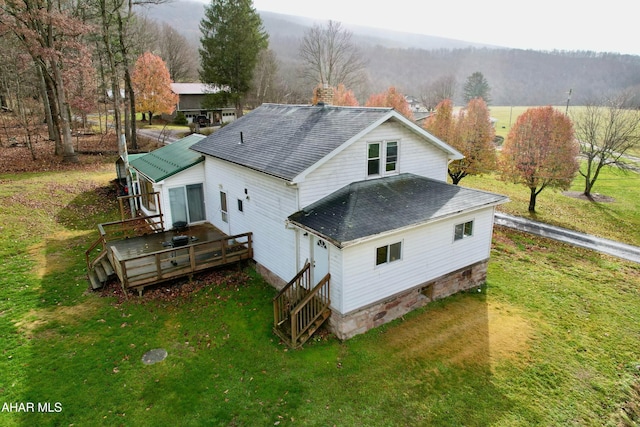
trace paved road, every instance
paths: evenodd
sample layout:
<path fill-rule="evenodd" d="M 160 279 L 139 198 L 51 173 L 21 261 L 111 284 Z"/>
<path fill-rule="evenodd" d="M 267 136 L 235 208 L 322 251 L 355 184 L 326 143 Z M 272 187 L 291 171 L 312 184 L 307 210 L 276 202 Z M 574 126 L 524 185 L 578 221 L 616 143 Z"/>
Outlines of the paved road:
<path fill-rule="evenodd" d="M 562 228 L 523 218 L 500 213 L 495 213 L 495 222 L 496 224 L 560 241 L 577 246 L 597 251 L 635 262 L 640 264 L 640 247 L 630 245 Z"/>
<path fill-rule="evenodd" d="M 167 144 L 174 142 L 179 139 L 179 138 L 175 132 L 170 130 L 165 130 L 164 134 L 161 130 L 151 129 L 137 129 L 137 134 L 145 137 L 163 142 Z"/>

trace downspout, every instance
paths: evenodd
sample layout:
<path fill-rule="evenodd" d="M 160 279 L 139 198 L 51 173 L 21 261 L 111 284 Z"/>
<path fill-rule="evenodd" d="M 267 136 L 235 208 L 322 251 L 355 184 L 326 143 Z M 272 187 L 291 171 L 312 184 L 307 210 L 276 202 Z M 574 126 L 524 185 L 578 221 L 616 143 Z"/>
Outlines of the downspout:
<path fill-rule="evenodd" d="M 121 154 L 124 162 L 126 177 L 127 186 L 128 192 L 126 193 L 130 196 L 132 195 L 133 188 L 132 184 L 131 175 L 129 171 L 128 153 L 125 135 L 121 133 L 120 137 L 121 149 Z M 132 218 L 136 216 L 137 212 L 136 210 L 134 198 L 130 197 L 129 199 L 129 201 Z"/>

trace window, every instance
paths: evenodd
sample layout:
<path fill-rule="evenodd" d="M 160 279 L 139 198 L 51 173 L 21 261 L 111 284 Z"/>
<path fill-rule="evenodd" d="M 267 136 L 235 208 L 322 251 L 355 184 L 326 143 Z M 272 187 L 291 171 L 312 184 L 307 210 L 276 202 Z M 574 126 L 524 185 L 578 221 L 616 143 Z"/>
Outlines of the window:
<path fill-rule="evenodd" d="M 368 144 L 368 175 L 380 175 L 380 144 L 378 143 Z"/>
<path fill-rule="evenodd" d="M 239 212 L 243 212 L 243 200 L 241 199 L 237 199 L 237 203 L 238 209 Z"/>
<path fill-rule="evenodd" d="M 385 171 L 388 172 L 395 172 L 397 167 L 398 147 L 398 142 L 388 142 L 386 145 L 386 163 L 385 161 L 386 166 Z"/>
<path fill-rule="evenodd" d="M 149 211 L 156 211 L 156 206 L 153 185 L 150 181 L 146 179 L 141 176 L 139 182 L 140 182 L 141 198 L 142 205 Z"/>
<path fill-rule="evenodd" d="M 397 261 L 401 259 L 401 242 L 376 248 L 376 265 L 379 265 L 392 262 Z"/>
<path fill-rule="evenodd" d="M 228 222 L 228 217 L 227 198 L 226 193 L 221 191 L 220 194 L 220 205 L 221 217 L 223 222 Z"/>
<path fill-rule="evenodd" d="M 469 237 L 471 237 L 473 233 L 473 221 L 469 221 L 464 223 L 458 224 L 455 227 L 454 239 L 455 241 L 463 239 Z"/>
<path fill-rule="evenodd" d="M 183 221 L 187 223 L 202 221 L 206 220 L 205 210 L 203 184 L 193 184 L 182 187 L 169 188 L 169 199 L 172 218 L 173 222 Z"/>
<path fill-rule="evenodd" d="M 394 141 L 390 141 L 388 142 L 382 142 L 370 143 L 367 147 L 367 176 L 378 176 L 397 172 L 398 152 L 398 142 Z"/>

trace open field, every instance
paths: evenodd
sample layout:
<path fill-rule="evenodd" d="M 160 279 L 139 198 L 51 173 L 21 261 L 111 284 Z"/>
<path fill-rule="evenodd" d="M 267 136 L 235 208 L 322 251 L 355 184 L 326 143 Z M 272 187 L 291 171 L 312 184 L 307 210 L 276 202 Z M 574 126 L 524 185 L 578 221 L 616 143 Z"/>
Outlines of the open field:
<path fill-rule="evenodd" d="M 112 160 L 60 171 L 0 174 L 0 228 L 5 243 L 0 248 L 0 404 L 29 404 L 48 412 L 0 411 L 0 426 L 39 425 L 152 425 L 156 426 L 243 425 L 483 426 L 582 425 L 636 426 L 640 416 L 640 265 L 499 228 L 495 235 L 487 285 L 480 290 L 451 297 L 343 343 L 324 333 L 298 351 L 287 350 L 271 332 L 273 290 L 249 267 L 213 272 L 177 286 L 156 288 L 141 297 L 126 297 L 114 285 L 98 293 L 88 292 L 84 268 L 84 250 L 97 234 L 95 224 L 118 218 L 117 205 L 108 182 L 115 177 Z M 592 204 L 545 190 L 539 198 L 540 218 L 547 221 L 563 213 L 561 223 L 598 214 L 592 223 L 576 221 L 576 227 L 590 227 L 615 237 L 615 228 L 625 228 L 637 243 L 638 190 L 637 177 L 610 175 L 612 186 L 601 190 L 617 200 L 611 204 Z M 142 354 L 153 348 L 166 348 L 168 359 L 155 365 L 143 365 Z M 512 190 L 488 177 L 462 183 L 489 187 L 493 191 Z M 508 209 L 519 210 L 519 193 L 526 195 L 526 188 L 515 188 Z"/>

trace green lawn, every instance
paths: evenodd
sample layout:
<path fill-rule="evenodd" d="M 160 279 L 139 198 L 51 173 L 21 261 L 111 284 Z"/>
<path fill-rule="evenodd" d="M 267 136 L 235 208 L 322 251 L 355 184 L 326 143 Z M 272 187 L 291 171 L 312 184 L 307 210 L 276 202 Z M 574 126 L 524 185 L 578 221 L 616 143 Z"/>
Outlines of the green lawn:
<path fill-rule="evenodd" d="M 0 404 L 50 404 L 51 413 L 0 412 L 0 426 L 38 425 L 225 426 L 319 425 L 408 426 L 485 426 L 636 425 L 640 420 L 640 265 L 507 230 L 496 229 L 487 285 L 476 291 L 453 296 L 343 343 L 325 334 L 296 351 L 287 350 L 271 333 L 273 290 L 250 267 L 208 274 L 180 287 L 155 289 L 142 298 L 123 299 L 113 289 L 100 293 L 88 292 L 84 268 L 84 250 L 97 235 L 95 223 L 118 218 L 117 205 L 106 187 L 113 174 L 111 163 L 101 168 L 74 172 L 9 175 L 0 176 L 0 225 L 4 242 L 0 249 L 0 349 Z M 557 211 L 587 212 L 588 206 L 579 200 L 541 195 L 539 203 L 545 220 Z M 620 179 L 609 192 L 637 218 L 637 181 Z M 631 225 L 618 205 L 606 205 L 596 220 Z M 168 350 L 167 360 L 154 365 L 143 365 L 142 354 L 155 347 Z M 490 185 L 487 176 L 472 184 Z M 553 207 L 561 199 L 566 205 Z"/>
<path fill-rule="evenodd" d="M 617 168 L 604 168 L 595 185 L 594 193 L 610 197 L 613 201 L 603 202 L 596 202 L 569 197 L 562 191 L 551 189 L 544 189 L 537 198 L 535 215 L 528 213 L 529 191 L 527 187 L 501 181 L 496 175 L 470 176 L 463 179 L 459 185 L 494 192 L 509 196 L 510 202 L 499 207 L 500 211 L 514 215 L 521 216 L 583 232 L 589 233 L 634 245 L 640 246 L 640 174 L 623 171 Z M 583 178 L 577 176 L 568 191 L 579 194 L 584 188 Z"/>

